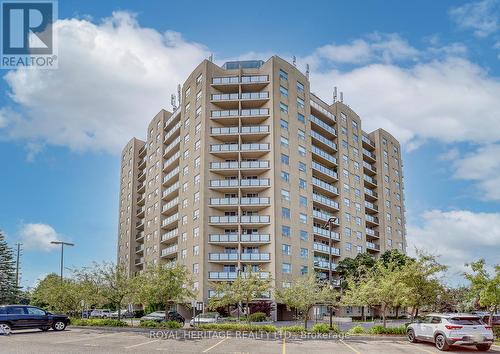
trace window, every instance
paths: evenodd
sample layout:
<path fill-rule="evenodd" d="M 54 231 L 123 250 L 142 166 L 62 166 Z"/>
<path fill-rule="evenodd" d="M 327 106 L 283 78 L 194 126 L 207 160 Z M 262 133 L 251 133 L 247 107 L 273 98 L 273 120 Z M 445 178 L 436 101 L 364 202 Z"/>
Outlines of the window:
<path fill-rule="evenodd" d="M 282 244 L 282 254 L 285 255 L 291 255 L 291 246 L 286 244 Z"/>
<path fill-rule="evenodd" d="M 286 164 L 284 165 L 289 165 L 289 156 L 285 154 L 281 154 L 281 163 Z"/>
<path fill-rule="evenodd" d="M 195 151 L 200 149 L 201 143 L 200 139 L 199 141 L 198 139 L 195 143 Z"/>
<path fill-rule="evenodd" d="M 200 74 L 196 79 L 196 84 L 200 84 L 201 83 L 203 78 L 203 74 Z"/>
<path fill-rule="evenodd" d="M 186 259 L 187 257 L 187 249 L 183 249 L 181 252 L 181 259 Z"/>
<path fill-rule="evenodd" d="M 297 91 L 300 92 L 304 92 L 304 85 L 298 81 L 297 82 Z"/>
<path fill-rule="evenodd" d="M 347 135 L 347 128 L 343 126 L 341 128 L 341 134 L 343 135 Z"/>
<path fill-rule="evenodd" d="M 303 114 L 299 113 L 297 113 L 297 117 L 298 121 L 302 122 L 300 123 L 305 123 L 305 118 Z"/>
<path fill-rule="evenodd" d="M 308 266 L 302 265 L 301 266 L 301 275 L 307 275 L 308 273 Z"/>
<path fill-rule="evenodd" d="M 291 272 L 291 264 L 289 263 L 282 263 L 282 272 L 286 274 L 290 274 Z"/>
<path fill-rule="evenodd" d="M 304 230 L 300 230 L 300 239 L 303 241 L 307 241 L 308 239 L 308 232 Z"/>
<path fill-rule="evenodd" d="M 352 233 L 352 231 L 349 227 L 345 227 L 344 230 L 344 235 L 350 237 Z"/>
<path fill-rule="evenodd" d="M 281 189 L 281 199 L 285 201 L 290 201 L 290 195 L 289 191 L 285 190 L 286 189 Z"/>
<path fill-rule="evenodd" d="M 188 182 L 186 182 L 183 184 L 182 191 L 185 192 L 186 192 L 188 188 Z"/>
<path fill-rule="evenodd" d="M 187 216 L 188 215 L 184 215 L 182 218 L 182 225 L 186 225 L 188 221 Z"/>
<path fill-rule="evenodd" d="M 290 209 L 288 208 L 282 207 L 282 217 L 285 219 L 290 219 Z"/>
<path fill-rule="evenodd" d="M 194 263 L 193 266 L 193 274 L 199 274 L 199 265 L 198 263 Z"/>
<path fill-rule="evenodd" d="M 194 167 L 197 168 L 200 166 L 200 157 L 198 157 L 200 156 L 196 157 L 194 163 Z"/>
<path fill-rule="evenodd" d="M 298 139 L 301 140 L 305 140 L 305 132 L 303 130 L 299 129 L 298 130 Z"/>
<path fill-rule="evenodd" d="M 195 134 L 198 134 L 201 130 L 201 123 L 198 123 L 195 128 Z"/>
<path fill-rule="evenodd" d="M 195 227 L 194 229 L 193 227 L 193 236 L 194 238 L 198 238 L 199 236 L 199 227 Z"/>
<path fill-rule="evenodd" d="M 344 198 L 344 204 L 346 207 L 350 207 L 350 200 L 348 198 Z"/>
<path fill-rule="evenodd" d="M 202 95 L 202 91 L 200 90 L 196 95 L 196 101 L 199 101 L 200 100 Z"/>
<path fill-rule="evenodd" d="M 360 245 L 356 246 L 356 251 L 358 254 L 363 252 L 363 250 L 362 246 L 358 246 Z"/>
<path fill-rule="evenodd" d="M 279 75 L 280 79 L 284 80 L 285 81 L 289 80 L 288 79 L 288 73 L 281 69 L 280 70 Z"/>
<path fill-rule="evenodd" d="M 300 162 L 299 161 L 298 166 L 299 171 L 304 172 L 306 172 L 306 164 L 302 162 Z"/>
<path fill-rule="evenodd" d="M 282 86 L 279 87 L 279 88 L 281 96 L 286 97 L 288 97 L 288 89 Z"/>
<path fill-rule="evenodd" d="M 284 113 L 288 113 L 288 105 L 284 104 L 285 103 L 280 102 L 280 111 Z"/>
<path fill-rule="evenodd" d="M 281 171 L 281 180 L 287 183 L 289 183 L 289 173 L 284 171 Z"/>
<path fill-rule="evenodd" d="M 195 204 L 200 201 L 200 195 L 199 191 L 198 191 L 194 193 L 194 202 Z"/>
<path fill-rule="evenodd" d="M 352 244 L 350 243 L 346 243 L 345 248 L 347 251 L 351 251 L 352 249 Z"/>
<path fill-rule="evenodd" d="M 350 222 L 351 221 L 351 217 L 350 213 L 345 213 L 345 220 L 346 222 Z"/>
<path fill-rule="evenodd" d="M 280 119 L 280 127 L 285 130 L 288 130 L 288 122 L 286 120 L 282 119 Z"/>
<path fill-rule="evenodd" d="M 200 215 L 199 209 L 197 209 L 193 211 L 193 220 L 197 220 L 199 217 L 199 213 Z"/>
<path fill-rule="evenodd" d="M 193 245 L 193 255 L 199 255 L 199 245 L 195 245 L 194 247 Z"/>
<path fill-rule="evenodd" d="M 280 138 L 280 142 L 281 146 L 288 148 L 289 147 L 289 143 L 288 138 L 281 136 Z"/>
<path fill-rule="evenodd" d="M 282 236 L 286 237 L 290 237 L 291 235 L 290 227 L 288 226 L 283 225 L 282 228 Z"/>
<path fill-rule="evenodd" d="M 297 108 L 301 108 L 304 109 L 305 104 L 303 99 L 299 97 L 297 97 Z"/>
<path fill-rule="evenodd" d="M 306 155 L 306 148 L 303 146 L 299 145 L 298 148 L 298 152 L 300 156 L 305 157 Z"/>
<path fill-rule="evenodd" d="M 309 254 L 308 249 L 306 248 L 301 248 L 300 251 L 300 257 L 303 258 L 307 259 Z"/>
<path fill-rule="evenodd" d="M 307 215 L 303 213 L 300 213 L 299 215 L 299 219 L 300 223 L 306 224 L 307 222 Z"/>
<path fill-rule="evenodd" d="M 194 176 L 194 185 L 196 185 L 200 183 L 200 175 L 198 174 Z"/>
<path fill-rule="evenodd" d="M 302 189 L 306 189 L 307 184 L 305 180 L 304 179 L 300 179 L 299 177 L 299 188 Z"/>

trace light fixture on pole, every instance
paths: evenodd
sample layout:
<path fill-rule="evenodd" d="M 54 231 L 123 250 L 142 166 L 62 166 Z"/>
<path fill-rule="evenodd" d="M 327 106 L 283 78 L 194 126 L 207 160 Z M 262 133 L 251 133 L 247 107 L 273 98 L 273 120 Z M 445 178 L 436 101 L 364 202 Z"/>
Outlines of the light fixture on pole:
<path fill-rule="evenodd" d="M 60 245 L 61 245 L 61 250 L 60 269 L 60 273 L 61 283 L 63 280 L 63 266 L 64 250 L 64 246 L 75 246 L 73 245 L 75 244 L 62 241 L 51 241 L 51 244 Z"/>

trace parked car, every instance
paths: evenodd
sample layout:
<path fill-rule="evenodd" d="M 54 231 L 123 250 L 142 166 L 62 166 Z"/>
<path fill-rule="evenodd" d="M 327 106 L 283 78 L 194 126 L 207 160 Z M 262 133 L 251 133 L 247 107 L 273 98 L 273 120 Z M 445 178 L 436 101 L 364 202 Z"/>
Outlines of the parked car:
<path fill-rule="evenodd" d="M 500 326 L 500 314 L 494 314 L 492 317 L 492 326 L 496 327 L 499 326 Z M 487 324 L 489 324 L 489 319 L 490 315 L 488 314 L 487 314 L 482 317 L 482 321 Z"/>
<path fill-rule="evenodd" d="M 220 317 L 219 313 L 215 312 L 210 312 L 206 313 L 200 314 L 194 317 L 190 322 L 190 326 L 193 326 L 201 324 L 207 324 L 216 323 L 219 321 Z"/>
<path fill-rule="evenodd" d="M 90 313 L 91 315 L 92 310 L 83 310 L 81 313 L 81 317 L 85 319 L 88 318 L 90 318 Z"/>
<path fill-rule="evenodd" d="M 108 309 L 93 309 L 90 314 L 90 318 L 110 318 L 110 313 L 112 312 Z"/>
<path fill-rule="evenodd" d="M 453 313 L 449 314 L 436 314 L 428 314 L 423 320 L 417 320 L 411 323 L 407 328 L 407 337 L 410 342 L 426 341 L 433 342 L 439 350 L 446 351 L 453 345 L 476 346 L 477 350 L 484 351 L 489 350 L 494 340 L 492 328 L 484 323 L 479 315 Z"/>
<path fill-rule="evenodd" d="M 140 321 L 151 321 L 160 322 L 165 321 L 165 311 L 158 311 L 151 313 L 140 318 Z M 167 316 L 167 321 L 175 321 L 183 324 L 183 326 L 185 322 L 185 318 L 175 311 L 168 311 Z"/>
<path fill-rule="evenodd" d="M 121 318 L 133 318 L 134 316 L 134 312 L 129 312 L 128 310 L 124 309 L 122 309 L 120 313 Z M 109 314 L 110 318 L 118 318 L 118 310 L 114 311 Z"/>
<path fill-rule="evenodd" d="M 7 333 L 7 334 L 14 330 L 39 328 L 43 331 L 47 331 L 51 328 L 56 331 L 61 331 L 65 329 L 68 324 L 70 324 L 70 320 L 68 316 L 61 314 L 53 314 L 37 307 L 25 305 L 0 305 L 0 332 Z"/>

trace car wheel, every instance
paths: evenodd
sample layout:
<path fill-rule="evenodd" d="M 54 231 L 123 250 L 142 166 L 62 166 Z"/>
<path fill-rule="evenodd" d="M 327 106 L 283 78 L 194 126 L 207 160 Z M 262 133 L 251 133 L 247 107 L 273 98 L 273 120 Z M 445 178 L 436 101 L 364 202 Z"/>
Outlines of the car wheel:
<path fill-rule="evenodd" d="M 480 351 L 488 351 L 490 349 L 491 345 L 489 344 L 479 344 L 475 347 Z"/>
<path fill-rule="evenodd" d="M 449 350 L 450 347 L 446 341 L 445 335 L 439 334 L 435 337 L 435 347 L 441 351 L 445 351 Z"/>
<path fill-rule="evenodd" d="M 409 342 L 413 343 L 417 343 L 418 342 L 416 338 L 415 333 L 413 329 L 409 329 L 407 332 L 407 337 L 409 341 Z"/>
<path fill-rule="evenodd" d="M 66 323 L 62 321 L 56 321 L 52 326 L 53 330 L 58 331 L 63 331 L 66 327 Z"/>
<path fill-rule="evenodd" d="M 44 332 L 48 331 L 50 327 L 41 327 L 40 330 L 44 331 Z"/>
<path fill-rule="evenodd" d="M 7 323 L 0 323 L 0 334 L 10 335 L 11 331 L 11 326 Z"/>

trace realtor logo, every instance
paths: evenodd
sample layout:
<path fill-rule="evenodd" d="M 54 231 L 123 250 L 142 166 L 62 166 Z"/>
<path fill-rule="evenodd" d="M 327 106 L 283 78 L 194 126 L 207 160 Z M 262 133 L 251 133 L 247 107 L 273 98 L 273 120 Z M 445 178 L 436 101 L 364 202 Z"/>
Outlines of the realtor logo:
<path fill-rule="evenodd" d="M 57 56 L 55 51 L 53 25 L 56 19 L 56 3 L 52 1 L 6 1 L 2 3 L 1 12 L 2 24 L 1 28 L 2 32 L 1 37 L 2 42 L 1 51 L 1 68 L 14 68 L 22 66 L 26 67 L 49 68 L 57 68 Z"/>

